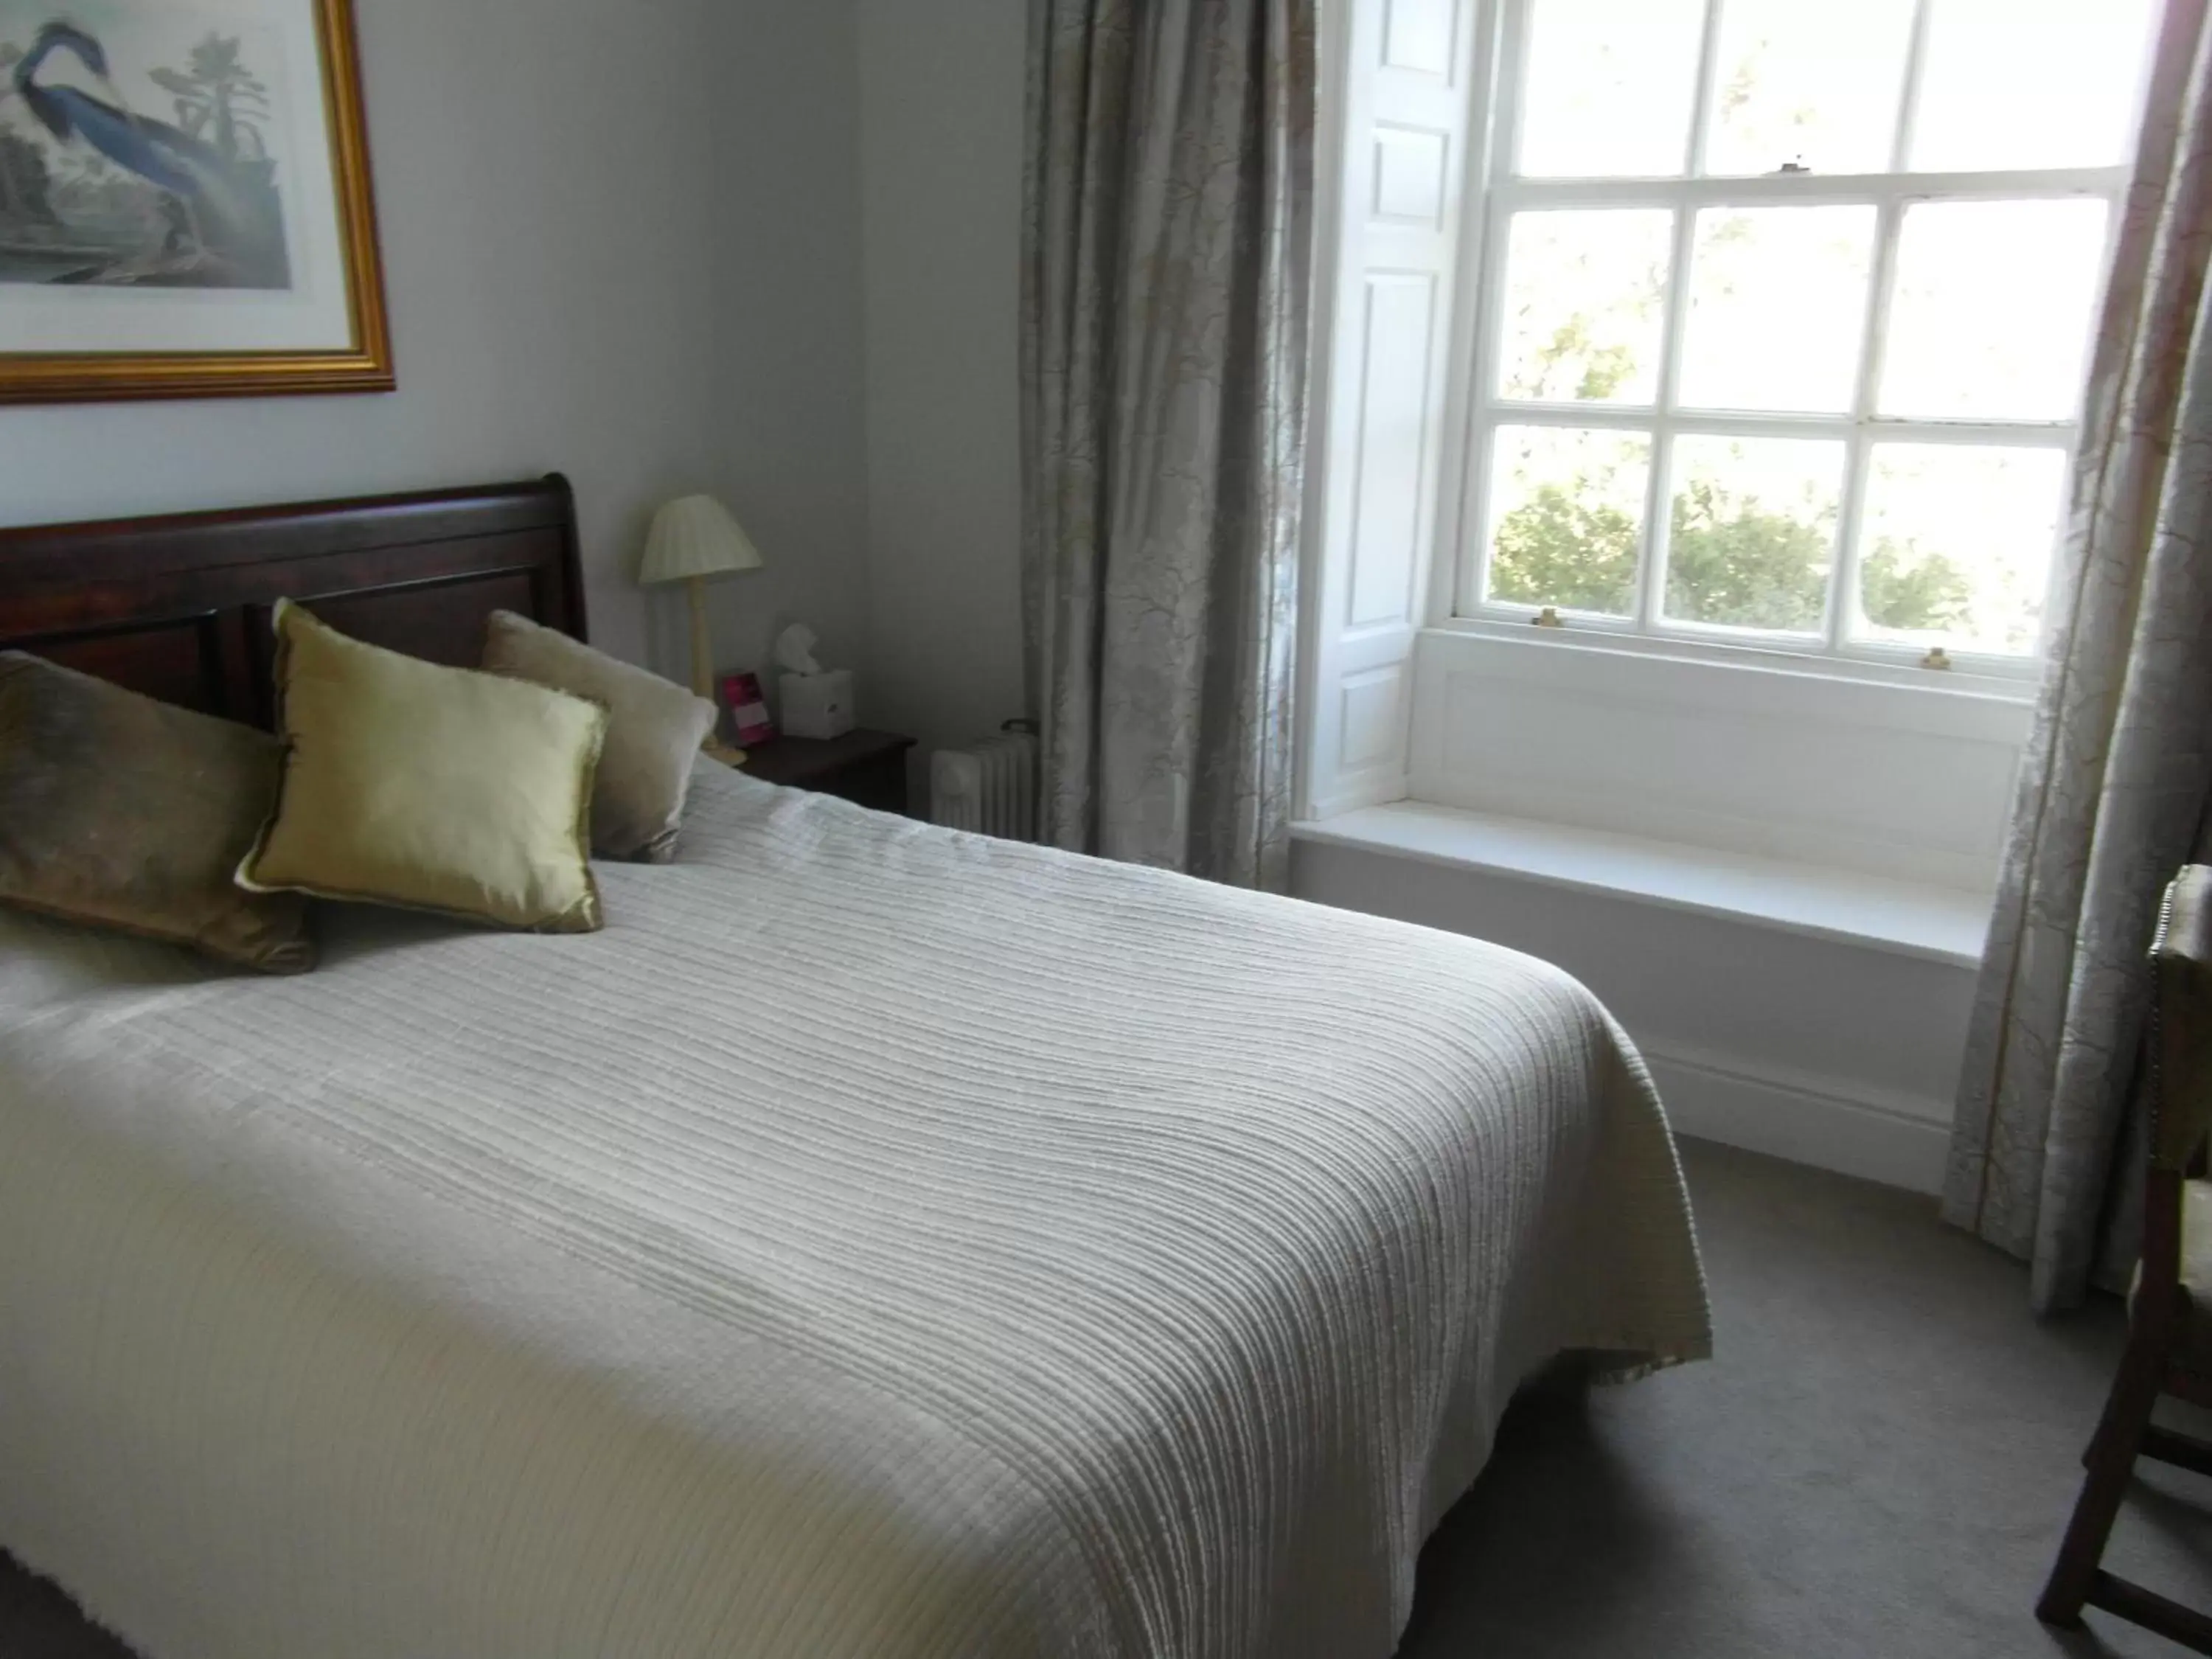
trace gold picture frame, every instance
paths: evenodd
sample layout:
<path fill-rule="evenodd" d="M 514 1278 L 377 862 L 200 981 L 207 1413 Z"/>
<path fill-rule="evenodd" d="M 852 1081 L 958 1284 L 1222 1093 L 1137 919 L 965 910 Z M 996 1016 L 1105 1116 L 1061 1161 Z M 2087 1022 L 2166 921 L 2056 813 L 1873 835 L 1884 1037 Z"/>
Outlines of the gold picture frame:
<path fill-rule="evenodd" d="M 312 17 L 319 70 L 319 88 L 330 167 L 330 193 L 316 229 L 343 285 L 344 341 L 196 349 L 15 349 L 0 327 L 0 404 L 388 392 L 396 386 L 351 0 L 268 0 L 272 7 L 297 4 L 302 27 Z M 4 325 L 10 295 L 39 289 L 42 304 L 52 282 L 0 280 L 0 325 Z M 133 117 L 141 130 L 185 137 L 168 125 Z M 62 23 L 58 0 L 47 30 L 88 37 Z M 323 300 L 333 324 L 340 315 L 335 295 Z M 30 0 L 11 0 L 17 16 L 31 8 Z M 167 8 L 173 0 L 143 0 L 149 8 Z M 81 124 L 68 142 L 83 143 Z M 289 210 L 297 194 L 276 210 Z"/>

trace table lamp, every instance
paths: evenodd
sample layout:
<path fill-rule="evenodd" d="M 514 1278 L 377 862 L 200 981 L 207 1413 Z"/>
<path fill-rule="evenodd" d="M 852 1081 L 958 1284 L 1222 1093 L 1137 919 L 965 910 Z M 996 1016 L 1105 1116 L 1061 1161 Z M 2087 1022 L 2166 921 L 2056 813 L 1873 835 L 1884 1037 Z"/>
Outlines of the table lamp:
<path fill-rule="evenodd" d="M 712 702 L 714 699 L 714 665 L 705 600 L 704 580 L 713 575 L 762 568 L 766 562 L 742 528 L 718 500 L 702 493 L 671 501 L 658 510 L 652 522 L 639 573 L 641 583 L 657 584 L 682 580 L 686 584 L 690 617 L 692 690 Z"/>

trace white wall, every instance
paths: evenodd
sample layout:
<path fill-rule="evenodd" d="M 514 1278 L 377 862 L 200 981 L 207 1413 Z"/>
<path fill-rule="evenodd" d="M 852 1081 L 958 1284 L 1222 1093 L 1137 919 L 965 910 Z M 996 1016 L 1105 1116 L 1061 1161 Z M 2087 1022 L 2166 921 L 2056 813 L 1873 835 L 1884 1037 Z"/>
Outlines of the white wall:
<path fill-rule="evenodd" d="M 823 0 L 366 0 L 357 11 L 400 390 L 386 396 L 0 409 L 0 521 L 23 523 L 473 483 L 565 470 L 578 488 L 593 633 L 618 653 L 680 663 L 681 632 L 670 605 L 648 606 L 629 580 L 647 514 L 665 495 L 700 488 L 724 494 L 775 566 L 717 596 L 732 630 L 724 654 L 742 662 L 777 608 L 804 611 L 840 652 L 855 651 L 865 630 L 854 76 L 851 4 Z"/>
<path fill-rule="evenodd" d="M 866 720 L 916 733 L 927 744 L 964 741 L 1024 711 L 1018 553 L 1019 519 L 1018 341 L 1019 223 L 1027 7 L 1019 0 L 860 0 L 859 13 L 866 286 L 869 572 L 873 625 L 859 700 Z"/>
<path fill-rule="evenodd" d="M 710 179 L 690 211 L 712 230 L 714 264 L 704 274 L 704 299 L 718 325 L 710 372 L 719 378 L 720 463 L 725 498 L 769 562 L 769 571 L 717 585 L 719 633 L 726 666 L 765 667 L 767 643 L 781 623 L 800 617 L 822 635 L 823 658 L 835 665 L 865 665 L 868 606 L 861 285 L 860 108 L 854 0 L 702 0 L 710 50 L 689 64 L 680 35 L 664 35 L 645 55 L 665 75 L 683 65 L 699 72 L 716 140 Z M 596 8 L 615 32 L 636 29 L 635 5 Z"/>

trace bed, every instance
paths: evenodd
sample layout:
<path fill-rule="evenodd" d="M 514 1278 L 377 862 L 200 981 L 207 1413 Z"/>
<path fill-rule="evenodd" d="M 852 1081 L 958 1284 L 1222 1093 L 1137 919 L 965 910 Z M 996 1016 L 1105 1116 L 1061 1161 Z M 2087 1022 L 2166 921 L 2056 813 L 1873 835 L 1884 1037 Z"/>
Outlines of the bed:
<path fill-rule="evenodd" d="M 1687 1206 L 1662 1109 L 1632 1047 L 1578 983 L 1531 959 L 1455 936 L 924 826 L 702 763 L 676 865 L 597 866 L 611 924 L 593 936 L 516 937 L 374 910 L 329 914 L 319 972 L 276 981 L 222 973 L 160 948 L 0 914 L 0 1543 L 152 1659 L 554 1659 L 557 1655 L 1386 1659 L 1405 1624 L 1420 1542 L 1477 1474 L 1514 1390 L 1561 1353 L 1620 1380 L 1708 1352 L 1708 1316 Z M 0 646 L 33 649 L 176 702 L 266 722 L 266 610 L 284 596 L 376 642 L 468 662 L 485 612 L 504 605 L 582 635 L 585 619 L 568 487 L 556 478 L 520 487 L 0 534 Z"/>

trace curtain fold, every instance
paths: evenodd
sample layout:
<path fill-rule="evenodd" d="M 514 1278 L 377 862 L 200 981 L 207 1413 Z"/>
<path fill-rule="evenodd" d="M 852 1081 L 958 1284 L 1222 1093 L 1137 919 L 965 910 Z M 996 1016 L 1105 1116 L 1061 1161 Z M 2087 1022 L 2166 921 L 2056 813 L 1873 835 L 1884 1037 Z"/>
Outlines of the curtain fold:
<path fill-rule="evenodd" d="M 2147 952 L 2162 886 L 2203 842 L 2212 757 L 2212 347 L 2203 289 L 2212 246 L 2212 40 L 2204 0 L 2169 0 L 2091 371 L 2083 433 L 2051 618 L 2049 668 L 2023 768 L 1964 1061 L 1944 1200 L 1947 1218 L 2030 1261 L 2032 1304 L 2042 1313 L 2078 1304 L 2093 1278 L 2123 1272 L 2134 1244 L 2122 1224 L 2129 1113 L 2148 999 Z"/>
<path fill-rule="evenodd" d="M 1313 233 L 1315 0 L 1032 0 L 1024 202 L 1022 343 L 1025 621 L 1030 704 L 1042 726 L 1043 838 L 1060 846 L 1243 884 L 1280 888 L 1286 878 L 1292 753 L 1292 694 Z"/>

